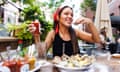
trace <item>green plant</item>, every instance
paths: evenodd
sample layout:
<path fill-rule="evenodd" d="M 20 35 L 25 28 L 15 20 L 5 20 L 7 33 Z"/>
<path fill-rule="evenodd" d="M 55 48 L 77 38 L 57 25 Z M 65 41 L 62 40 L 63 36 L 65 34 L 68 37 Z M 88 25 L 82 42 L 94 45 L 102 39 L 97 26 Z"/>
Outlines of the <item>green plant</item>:
<path fill-rule="evenodd" d="M 24 9 L 22 13 L 23 16 L 25 21 L 35 21 L 33 20 L 38 19 L 41 25 L 41 27 L 45 30 L 42 30 L 41 39 L 42 40 L 44 40 L 46 36 L 46 35 L 48 32 L 52 27 L 52 22 L 47 21 L 44 19 L 46 19 L 43 11 L 41 11 L 39 5 L 35 4 L 37 5 L 29 5 L 25 8 Z"/>
<path fill-rule="evenodd" d="M 32 34 L 27 30 L 27 26 L 28 26 L 27 22 L 25 22 L 19 25 L 11 24 L 7 24 L 7 28 L 9 32 L 14 31 L 15 31 L 15 37 L 19 38 L 17 39 L 28 40 L 32 40 Z"/>
<path fill-rule="evenodd" d="M 42 30 L 41 39 L 42 40 L 44 40 L 46 36 L 46 35 L 48 32 L 52 27 L 52 20 L 51 22 L 47 21 L 46 20 L 44 11 L 41 10 L 43 6 L 44 7 L 48 5 L 44 3 L 46 2 L 42 3 L 36 0 L 24 0 L 23 2 L 26 6 L 20 13 L 22 14 L 20 16 L 24 18 L 23 22 L 26 21 L 35 21 L 33 20 L 38 19 L 40 21 L 41 25 L 44 30 Z M 23 29 L 24 35 L 21 35 L 21 33 L 16 35 L 18 36 L 17 37 L 21 39 L 21 37 L 26 39 L 26 37 L 24 36 L 26 32 L 25 33 Z M 53 6 L 52 0 L 50 0 L 50 4 L 52 4 L 51 8 L 53 8 L 54 4 Z M 11 0 L 15 2 L 17 1 L 21 1 L 19 0 Z M 57 3 L 54 5 L 58 4 L 57 5 L 59 4 L 57 0 Z M 60 0 L 59 2 L 63 1 L 64 0 Z M 53 1 L 54 3 L 56 2 L 54 1 Z M 28 32 L 27 34 L 29 35 Z"/>
<path fill-rule="evenodd" d="M 86 11 L 89 7 L 92 11 L 96 11 L 96 2 L 95 4 L 94 0 L 84 0 L 83 3 L 82 2 L 80 6 L 83 11 Z"/>
<path fill-rule="evenodd" d="M 35 1 L 37 0 L 11 0 L 14 2 L 19 2 L 17 1 L 22 2 L 24 3 L 22 4 L 31 4 Z"/>

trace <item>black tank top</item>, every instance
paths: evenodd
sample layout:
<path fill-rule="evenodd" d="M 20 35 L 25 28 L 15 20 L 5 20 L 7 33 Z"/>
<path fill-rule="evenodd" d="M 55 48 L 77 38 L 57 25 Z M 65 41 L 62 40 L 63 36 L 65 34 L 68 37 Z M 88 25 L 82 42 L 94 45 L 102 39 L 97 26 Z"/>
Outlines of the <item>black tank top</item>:
<path fill-rule="evenodd" d="M 63 42 L 65 45 L 65 50 L 64 51 L 66 55 L 71 56 L 73 53 L 73 48 L 71 40 L 67 41 L 61 40 L 63 39 L 59 36 L 59 32 L 58 34 L 55 34 L 55 37 L 53 43 L 53 56 L 62 56 L 63 52 Z"/>

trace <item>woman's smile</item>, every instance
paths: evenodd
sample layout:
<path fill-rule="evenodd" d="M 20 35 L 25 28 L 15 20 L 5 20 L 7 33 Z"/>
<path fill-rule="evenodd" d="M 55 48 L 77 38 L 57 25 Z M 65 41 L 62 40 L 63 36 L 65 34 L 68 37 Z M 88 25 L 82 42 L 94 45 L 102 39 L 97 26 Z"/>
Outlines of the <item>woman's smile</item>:
<path fill-rule="evenodd" d="M 73 23 L 72 22 L 72 19 L 66 18 L 65 21 L 69 24 Z"/>

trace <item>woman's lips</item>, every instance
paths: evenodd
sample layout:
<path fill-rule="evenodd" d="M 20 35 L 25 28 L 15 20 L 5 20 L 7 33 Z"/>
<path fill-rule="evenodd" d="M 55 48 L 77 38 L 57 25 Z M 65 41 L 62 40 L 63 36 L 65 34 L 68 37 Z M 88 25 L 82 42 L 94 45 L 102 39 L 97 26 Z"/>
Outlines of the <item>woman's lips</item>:
<path fill-rule="evenodd" d="M 70 24 L 72 23 L 72 20 L 68 19 L 70 20 L 66 19 L 66 22 Z"/>

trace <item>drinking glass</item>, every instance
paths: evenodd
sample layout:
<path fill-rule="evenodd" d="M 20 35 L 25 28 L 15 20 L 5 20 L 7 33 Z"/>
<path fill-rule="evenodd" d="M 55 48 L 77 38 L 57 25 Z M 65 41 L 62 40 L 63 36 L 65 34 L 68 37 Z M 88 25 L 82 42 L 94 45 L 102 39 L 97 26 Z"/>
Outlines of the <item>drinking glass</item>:
<path fill-rule="evenodd" d="M 46 60 L 46 56 L 47 58 L 46 53 L 46 48 L 47 44 L 45 42 L 41 42 L 41 43 L 36 44 L 36 46 L 38 53 L 38 58 L 42 60 Z"/>
<path fill-rule="evenodd" d="M 111 55 L 109 51 L 105 50 L 104 51 L 102 50 L 96 50 L 92 52 L 93 56 L 94 54 L 97 61 L 98 62 L 99 62 L 102 63 L 100 62 L 105 63 L 106 64 L 109 60 L 110 62 Z M 103 61 L 101 61 L 101 60 L 102 60 Z M 107 62 L 106 63 L 106 61 L 107 61 Z"/>
<path fill-rule="evenodd" d="M 38 59 L 41 65 L 42 64 L 41 68 L 40 66 L 40 72 L 49 72 L 47 71 L 52 72 L 53 72 L 53 66 L 51 63 L 50 64 L 48 60 L 47 62 L 47 44 L 45 42 L 41 42 L 41 43 L 36 44 L 36 46 L 38 53 Z"/>
<path fill-rule="evenodd" d="M 7 51 L 1 53 L 1 55 L 3 58 L 3 62 L 2 66 L 4 66 L 8 67 L 11 72 L 16 72 L 16 60 L 13 55 L 13 52 L 15 56 L 15 51 L 10 50 L 10 47 L 7 47 Z"/>

